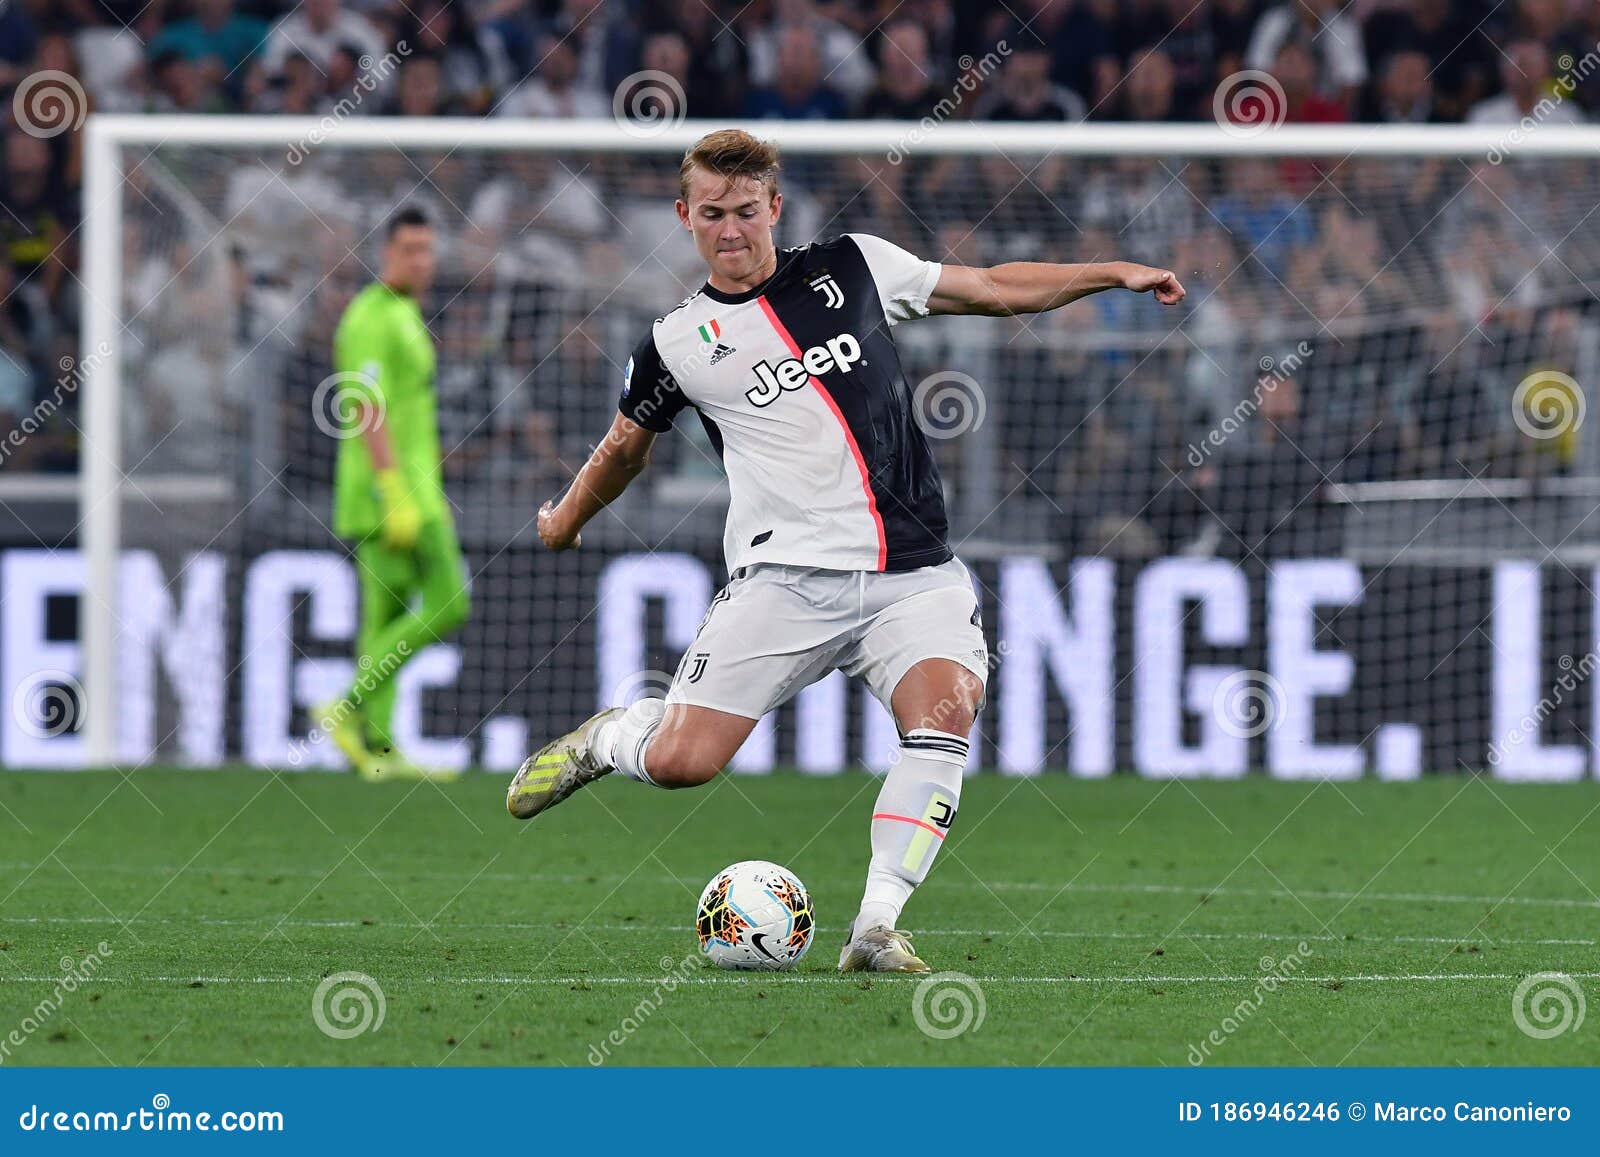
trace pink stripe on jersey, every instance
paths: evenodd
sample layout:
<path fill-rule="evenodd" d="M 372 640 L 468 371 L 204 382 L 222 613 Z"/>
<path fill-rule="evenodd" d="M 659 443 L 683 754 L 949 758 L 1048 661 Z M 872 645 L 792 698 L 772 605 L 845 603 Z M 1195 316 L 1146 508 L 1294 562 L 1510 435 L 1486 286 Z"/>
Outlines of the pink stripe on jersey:
<path fill-rule="evenodd" d="M 878 547 L 876 570 L 881 572 L 885 569 L 887 552 L 884 525 L 871 488 L 867 467 L 857 442 L 840 409 L 825 385 L 813 374 L 809 380 L 838 422 L 860 474 L 868 511 L 874 524 Z M 757 300 L 767 318 L 792 355 L 797 359 L 802 357 L 802 350 L 776 314 L 765 295 L 761 295 Z"/>

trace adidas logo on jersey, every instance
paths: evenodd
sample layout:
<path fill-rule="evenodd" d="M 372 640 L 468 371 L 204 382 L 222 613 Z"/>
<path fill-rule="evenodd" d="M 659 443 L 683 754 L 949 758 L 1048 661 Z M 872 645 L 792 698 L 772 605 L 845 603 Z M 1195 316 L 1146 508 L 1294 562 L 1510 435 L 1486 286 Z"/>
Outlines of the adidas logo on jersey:
<path fill-rule="evenodd" d="M 746 391 L 746 397 L 754 406 L 763 407 L 772 403 L 786 390 L 796 390 L 805 386 L 811 377 L 835 371 L 849 373 L 855 363 L 862 359 L 862 351 L 858 339 L 851 333 L 842 333 L 822 344 L 808 348 L 798 357 L 785 359 L 773 365 L 764 360 L 756 364 L 754 370 L 759 383 Z"/>
<path fill-rule="evenodd" d="M 708 364 L 713 366 L 726 357 L 736 352 L 735 348 L 719 342 L 710 356 Z"/>

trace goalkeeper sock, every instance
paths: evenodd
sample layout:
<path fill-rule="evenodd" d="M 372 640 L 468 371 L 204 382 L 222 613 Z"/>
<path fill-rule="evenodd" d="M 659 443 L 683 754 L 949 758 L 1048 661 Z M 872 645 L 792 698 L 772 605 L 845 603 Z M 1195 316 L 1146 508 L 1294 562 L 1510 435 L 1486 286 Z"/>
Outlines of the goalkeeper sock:
<path fill-rule="evenodd" d="M 862 906 L 853 926 L 853 935 L 877 924 L 894 928 L 915 887 L 926 878 L 936 853 L 955 817 L 969 742 L 962 736 L 929 728 L 917 728 L 906 733 L 902 740 L 899 760 L 889 769 L 875 804 L 871 824 L 871 859 Z"/>
<path fill-rule="evenodd" d="M 655 785 L 645 769 L 645 751 L 661 722 L 666 710 L 665 700 L 658 698 L 642 698 L 633 703 L 623 714 L 600 725 L 595 732 L 593 750 L 603 764 L 643 783 Z"/>

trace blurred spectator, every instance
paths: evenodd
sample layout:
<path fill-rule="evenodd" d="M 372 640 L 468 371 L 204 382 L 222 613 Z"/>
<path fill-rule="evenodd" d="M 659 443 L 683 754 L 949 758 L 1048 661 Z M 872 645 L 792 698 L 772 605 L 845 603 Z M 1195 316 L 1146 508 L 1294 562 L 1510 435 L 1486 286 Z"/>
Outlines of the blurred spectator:
<path fill-rule="evenodd" d="M 944 94 L 936 89 L 927 33 L 920 26 L 905 19 L 885 26 L 879 45 L 878 84 L 859 106 L 859 115 L 871 119 L 897 119 L 919 121 L 930 114 Z"/>
<path fill-rule="evenodd" d="M 1245 260 L 1254 260 L 1280 283 L 1287 274 L 1288 263 L 1294 249 L 1311 241 L 1314 231 L 1314 223 L 1310 213 L 1275 180 L 1272 162 L 1249 157 L 1235 162 L 1226 169 L 1227 191 L 1216 199 L 1213 208 L 1217 219 L 1229 232 Z"/>
<path fill-rule="evenodd" d="M 1364 119 L 1381 123 L 1400 124 L 1422 124 L 1435 123 L 1441 119 L 1435 106 L 1429 61 L 1420 51 L 1407 50 L 1391 53 L 1381 67 L 1379 78 Z"/>
<path fill-rule="evenodd" d="M 169 49 L 154 57 L 150 66 L 152 89 L 149 111 L 165 113 L 200 113 L 221 111 L 221 93 L 209 84 L 202 72 L 203 64 L 187 57 L 178 51 Z"/>
<path fill-rule="evenodd" d="M 1123 119 L 1134 121 L 1167 121 L 1184 119 L 1176 114 L 1174 103 L 1176 92 L 1176 76 L 1171 57 L 1160 49 L 1148 48 L 1136 51 L 1130 59 L 1128 69 L 1120 89 L 1123 107 Z"/>
<path fill-rule="evenodd" d="M 1085 119 L 1087 107 L 1081 96 L 1051 80 L 1051 56 L 1043 46 L 1025 45 L 1012 52 L 1001 72 L 999 96 L 983 110 L 988 119 L 1000 121 L 1061 122 L 1076 122 Z"/>
<path fill-rule="evenodd" d="M 736 115 L 742 105 L 747 83 L 748 68 L 746 46 L 734 30 L 726 25 L 714 6 L 701 0 L 675 0 L 669 4 L 651 4 L 643 14 L 645 35 L 663 32 L 677 33 L 688 49 L 689 61 L 686 95 L 691 115 L 700 118 L 716 118 Z"/>
<path fill-rule="evenodd" d="M 1364 39 L 1376 71 L 1380 71 L 1390 55 L 1403 52 L 1420 53 L 1428 62 L 1428 74 L 1441 120 L 1459 120 L 1467 108 L 1487 94 L 1492 86 L 1498 52 L 1485 26 L 1485 15 L 1471 10 L 1483 4 L 1464 4 L 1454 0 L 1410 0 L 1407 4 L 1371 13 Z"/>
<path fill-rule="evenodd" d="M 814 54 L 817 65 L 815 88 L 831 93 L 834 101 L 855 102 L 864 98 L 877 80 L 871 57 L 858 35 L 839 22 L 824 15 L 813 0 L 773 0 L 774 18 L 748 37 L 750 80 L 753 88 L 776 92 L 788 87 L 786 75 L 794 66 L 791 50 Z M 809 46 L 802 50 L 797 30 L 804 30 Z M 801 119 L 790 114 L 762 114 L 755 115 L 788 115 L 788 119 Z"/>
<path fill-rule="evenodd" d="M 1008 9 L 1016 18 L 997 35 L 1006 41 L 1013 52 L 1044 50 L 1050 57 L 1044 71 L 1071 93 L 1092 95 L 1097 103 L 1111 92 L 1122 74 L 1114 32 L 1119 7 L 1085 0 L 1015 0 Z M 1083 119 L 1081 115 L 1065 119 Z"/>
<path fill-rule="evenodd" d="M 440 68 L 440 104 L 451 113 L 461 115 L 482 115 L 489 112 L 497 94 L 506 90 L 513 69 L 501 35 L 491 27 L 475 27 L 466 6 L 446 0 L 424 0 L 408 10 L 410 19 L 401 39 L 409 51 L 437 57 Z"/>
<path fill-rule="evenodd" d="M 1316 86 L 1316 66 L 1312 54 L 1299 42 L 1288 42 L 1280 49 L 1272 66 L 1271 75 L 1278 81 L 1285 98 L 1282 121 L 1289 123 L 1340 123 L 1348 119 L 1345 104 L 1340 100 L 1321 95 Z"/>
<path fill-rule="evenodd" d="M 422 117 L 440 115 L 457 110 L 445 104 L 445 93 L 441 60 L 437 55 L 418 53 L 407 57 L 399 69 L 396 90 L 398 98 L 396 110 L 399 115 Z"/>
<path fill-rule="evenodd" d="M 1548 50 L 1537 40 L 1520 40 L 1508 46 L 1500 69 L 1503 92 L 1498 96 L 1485 99 L 1471 108 L 1466 119 L 1469 124 L 1511 126 L 1529 117 L 1535 124 L 1582 124 L 1583 117 L 1573 103 L 1551 99 L 1553 81 Z"/>
<path fill-rule="evenodd" d="M 153 63 L 175 54 L 197 68 L 200 83 L 210 90 L 228 90 L 236 98 L 243 85 L 245 65 L 260 51 L 268 31 L 265 21 L 235 13 L 234 0 L 193 0 L 191 17 L 170 23 L 148 44 L 147 55 Z"/>
<path fill-rule="evenodd" d="M 1557 42 L 1556 55 L 1570 57 L 1575 67 L 1564 70 L 1576 76 L 1578 63 L 1591 53 L 1600 50 L 1600 4 L 1584 3 L 1579 5 L 1572 21 L 1562 32 Z M 1600 114 L 1600 84 L 1594 83 L 1595 76 L 1591 72 L 1586 74 L 1583 82 L 1578 84 L 1570 96 L 1585 112 L 1589 120 Z"/>
<path fill-rule="evenodd" d="M 1244 61 L 1247 68 L 1272 72 L 1285 45 L 1295 42 L 1309 53 L 1314 66 L 1313 85 L 1319 95 L 1339 102 L 1346 110 L 1354 108 L 1359 88 L 1368 77 L 1359 24 L 1343 13 L 1341 0 L 1290 0 L 1263 13 L 1255 27 Z"/>
<path fill-rule="evenodd" d="M 656 74 L 655 87 L 659 90 L 664 89 L 659 98 L 659 115 L 675 121 L 689 114 L 689 107 L 678 107 L 682 93 L 682 105 L 687 106 L 690 70 L 690 50 L 684 38 L 676 32 L 658 32 L 646 38 L 640 51 L 640 63 L 644 72 Z M 669 85 L 659 77 L 672 78 Z"/>
<path fill-rule="evenodd" d="M 53 4 L 59 6 L 57 15 L 77 27 L 109 26 L 120 29 L 130 29 L 144 42 L 148 42 L 157 32 L 166 18 L 169 4 L 167 0 L 68 0 L 53 0 Z"/>
<path fill-rule="evenodd" d="M 748 94 L 743 111 L 745 116 L 760 119 L 834 119 L 843 116 L 845 106 L 840 94 L 825 82 L 822 71 L 824 62 L 816 31 L 812 26 L 796 24 L 785 27 L 777 36 L 775 47 L 783 62 L 771 86 L 755 88 Z"/>
<path fill-rule="evenodd" d="M 10 87 L 26 75 L 26 65 L 36 51 L 38 28 L 29 8 L 39 6 L 40 0 L 33 0 L 32 4 L 13 2 L 0 6 L 0 86 Z"/>
<path fill-rule="evenodd" d="M 542 119 L 582 117 L 603 117 L 611 115 L 612 104 L 600 89 L 583 82 L 579 79 L 579 58 L 568 38 L 546 35 L 537 41 L 538 63 L 534 72 L 513 89 L 496 110 L 498 115 Z"/>
<path fill-rule="evenodd" d="M 1536 40 L 1552 53 L 1557 49 L 1565 23 L 1564 0 L 1514 0 L 1511 9 L 1511 35 L 1516 39 Z M 1594 6 L 1594 4 L 1569 6 L 1574 8 Z"/>
<path fill-rule="evenodd" d="M 371 69 L 384 55 L 386 47 L 371 21 L 359 14 L 345 9 L 341 0 L 300 0 L 299 4 L 272 27 L 261 56 L 261 64 L 270 75 L 280 72 L 291 54 L 299 54 L 307 58 L 322 76 L 326 74 L 331 55 L 344 44 L 359 48 L 359 55 L 368 58 L 363 70 Z"/>
<path fill-rule="evenodd" d="M 68 198 L 52 172 L 50 149 L 46 141 L 24 133 L 14 132 L 4 138 L 4 183 L 0 201 L 6 211 L 0 215 L 0 243 L 4 244 L 7 257 L 21 280 L 37 285 L 48 302 L 57 302 L 65 275 L 62 248 L 68 233 L 76 226 L 75 215 L 68 205 Z"/>

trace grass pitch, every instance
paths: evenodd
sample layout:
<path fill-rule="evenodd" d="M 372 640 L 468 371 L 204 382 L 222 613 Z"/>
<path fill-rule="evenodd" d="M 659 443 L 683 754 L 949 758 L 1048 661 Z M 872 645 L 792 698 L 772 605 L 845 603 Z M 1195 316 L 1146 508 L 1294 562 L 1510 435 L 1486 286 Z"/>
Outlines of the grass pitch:
<path fill-rule="evenodd" d="M 1600 1012 L 1546 1040 L 1524 1033 L 1512 1014 L 1518 983 L 1535 972 L 1566 972 L 1589 997 L 1600 996 L 1600 785 L 1515 786 L 1450 776 L 1408 784 L 1205 783 L 980 777 L 967 783 L 956 829 L 904 918 L 932 966 L 973 978 L 920 996 L 922 1022 L 945 1034 L 982 1001 L 983 1019 L 954 1037 L 922 1031 L 917 978 L 837 976 L 832 968 L 861 886 L 874 781 L 865 775 L 724 777 L 706 790 L 667 793 L 609 779 L 527 826 L 503 814 L 503 777 L 473 775 L 454 785 L 365 785 L 340 775 L 143 771 L 130 774 L 0 773 L 0 1057 L 4 1064 L 766 1064 L 1503 1064 L 1600 1064 Z M 777 859 L 806 880 L 818 908 L 819 937 L 798 971 L 780 976 L 723 974 L 700 964 L 691 927 L 696 894 L 716 869 L 743 857 Z M 366 975 L 382 993 L 382 1023 L 348 1039 L 322 1032 L 312 1008 L 322 978 L 345 972 Z M 360 1025 L 361 1001 L 351 996 L 322 1017 L 335 1030 Z M 60 987 L 65 962 L 88 979 Z"/>

